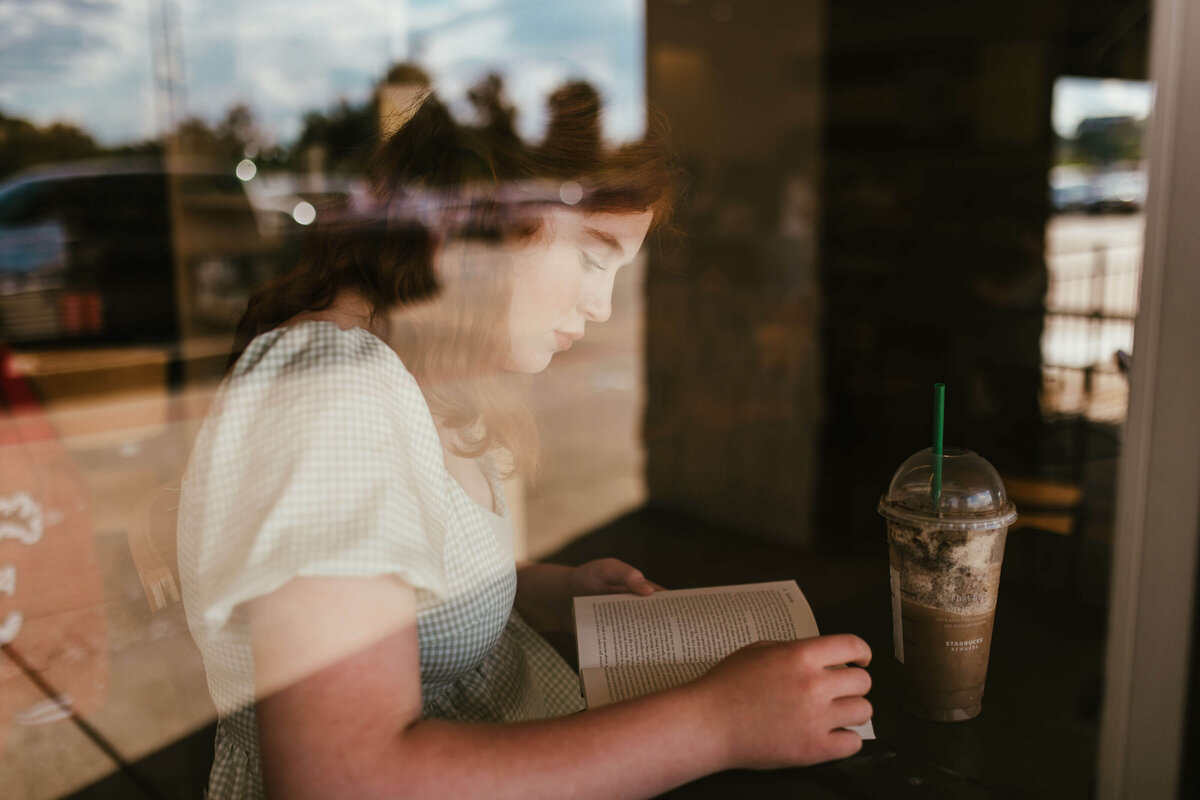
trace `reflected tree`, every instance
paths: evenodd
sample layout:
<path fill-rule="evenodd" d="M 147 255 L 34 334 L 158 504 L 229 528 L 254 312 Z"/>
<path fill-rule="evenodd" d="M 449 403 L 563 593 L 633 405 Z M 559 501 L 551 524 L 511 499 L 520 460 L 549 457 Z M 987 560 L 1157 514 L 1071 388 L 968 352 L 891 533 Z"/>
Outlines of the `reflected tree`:
<path fill-rule="evenodd" d="M 516 110 L 507 97 L 503 77 L 497 73 L 490 73 L 468 90 L 467 98 L 475 109 L 480 123 L 480 131 L 493 140 L 513 143 L 520 140 L 515 128 Z"/>
<path fill-rule="evenodd" d="M 343 99 L 329 112 L 311 111 L 305 114 L 302 132 L 292 148 L 290 162 L 295 169 L 307 169 L 310 165 L 307 161 L 312 153 L 319 152 L 324 171 L 345 174 L 360 174 L 377 140 L 378 102 L 374 97 L 363 105 L 352 105 Z"/>
<path fill-rule="evenodd" d="M 28 166 L 90 157 L 99 153 L 100 149 L 93 137 L 82 129 L 72 124 L 56 122 L 44 127 L 40 127 L 22 118 L 7 116 L 0 112 L 0 180 Z"/>
<path fill-rule="evenodd" d="M 548 99 L 549 121 L 546 135 L 538 154 L 546 163 L 559 166 L 562 172 L 577 171 L 580 167 L 590 168 L 602 151 L 602 100 L 598 91 L 587 81 L 569 81 L 553 91 Z M 592 162 L 587 164 L 579 164 L 581 158 Z"/>
<path fill-rule="evenodd" d="M 1144 124 L 1131 116 L 1085 118 L 1079 125 L 1073 145 L 1074 152 L 1083 163 L 1102 165 L 1120 161 L 1138 161 L 1143 157 L 1142 145 L 1144 134 Z"/>
<path fill-rule="evenodd" d="M 176 142 L 184 154 L 233 162 L 243 159 L 248 153 L 256 153 L 262 137 L 252 110 L 246 104 L 235 104 L 227 110 L 224 117 L 213 127 L 201 118 L 193 116 L 183 120 L 175 131 Z"/>

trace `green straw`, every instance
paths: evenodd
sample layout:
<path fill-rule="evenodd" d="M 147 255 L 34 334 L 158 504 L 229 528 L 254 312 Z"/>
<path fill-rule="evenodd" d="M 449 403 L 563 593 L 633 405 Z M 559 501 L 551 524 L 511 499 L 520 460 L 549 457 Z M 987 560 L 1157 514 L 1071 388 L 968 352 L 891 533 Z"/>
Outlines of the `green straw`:
<path fill-rule="evenodd" d="M 932 449 L 933 459 L 932 510 L 936 513 L 939 507 L 942 488 L 943 434 L 944 420 L 945 385 L 941 383 L 934 383 L 934 392 L 933 441 Z"/>

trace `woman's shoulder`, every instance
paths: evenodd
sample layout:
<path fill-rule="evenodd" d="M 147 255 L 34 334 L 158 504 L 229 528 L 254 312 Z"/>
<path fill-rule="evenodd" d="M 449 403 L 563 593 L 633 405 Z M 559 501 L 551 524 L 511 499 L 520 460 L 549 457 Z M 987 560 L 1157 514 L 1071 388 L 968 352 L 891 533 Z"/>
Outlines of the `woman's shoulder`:
<path fill-rule="evenodd" d="M 385 366 L 394 360 L 403 369 L 397 354 L 380 339 L 362 327 L 342 327 L 332 321 L 309 319 L 278 327 L 257 336 L 250 342 L 230 373 L 230 377 L 235 378 L 266 371 L 292 372 L 311 367 L 343 364 L 351 366 L 370 364 Z"/>
<path fill-rule="evenodd" d="M 341 327 L 333 322 L 321 320 L 305 320 L 268 331 L 251 341 L 227 378 L 224 394 L 251 400 L 258 398 L 291 403 L 347 404 L 395 409 L 422 418 L 429 416 L 428 406 L 416 380 L 393 349 L 379 337 L 361 327 Z"/>
<path fill-rule="evenodd" d="M 251 341 L 229 375 L 231 382 L 248 379 L 302 377 L 309 379 L 324 375 L 346 376 L 359 372 L 378 379 L 394 378 L 415 385 L 415 380 L 394 350 L 370 331 L 360 327 L 341 327 L 333 322 L 321 320 L 306 320 L 277 328 L 259 335 Z"/>

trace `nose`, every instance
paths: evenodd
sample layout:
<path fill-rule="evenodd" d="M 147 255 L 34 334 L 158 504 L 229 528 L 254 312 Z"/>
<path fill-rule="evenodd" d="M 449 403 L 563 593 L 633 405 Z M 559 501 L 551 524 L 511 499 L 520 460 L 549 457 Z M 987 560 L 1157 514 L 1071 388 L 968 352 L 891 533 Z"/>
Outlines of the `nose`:
<path fill-rule="evenodd" d="M 613 287 L 613 280 L 608 280 L 602 285 L 585 291 L 580 300 L 579 309 L 582 316 L 589 321 L 600 323 L 607 321 L 611 316 L 612 309 L 611 302 Z"/>
<path fill-rule="evenodd" d="M 592 323 L 605 323 L 612 315 L 612 282 L 607 282 L 604 287 L 585 292 L 580 299 L 580 312 L 584 318 Z"/>

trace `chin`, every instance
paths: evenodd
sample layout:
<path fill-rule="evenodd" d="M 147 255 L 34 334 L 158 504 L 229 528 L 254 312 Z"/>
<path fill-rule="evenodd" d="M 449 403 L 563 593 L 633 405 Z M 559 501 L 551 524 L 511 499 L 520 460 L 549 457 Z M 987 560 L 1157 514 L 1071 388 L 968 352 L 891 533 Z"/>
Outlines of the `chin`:
<path fill-rule="evenodd" d="M 526 374 L 535 374 L 544 371 L 550 364 L 553 356 L 553 352 L 545 352 L 538 354 L 532 353 L 514 354 L 510 355 L 504 369 L 510 372 Z"/>

